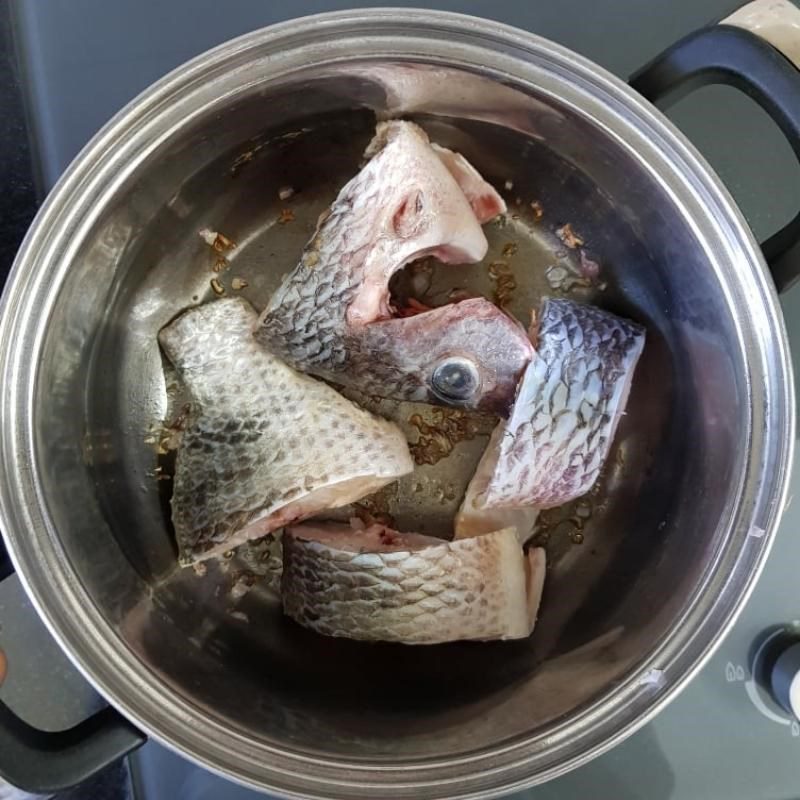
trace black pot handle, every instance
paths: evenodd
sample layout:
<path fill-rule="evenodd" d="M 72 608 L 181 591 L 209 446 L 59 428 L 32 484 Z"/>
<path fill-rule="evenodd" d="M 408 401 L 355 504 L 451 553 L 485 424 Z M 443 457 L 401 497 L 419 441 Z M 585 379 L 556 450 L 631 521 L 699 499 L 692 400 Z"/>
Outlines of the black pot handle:
<path fill-rule="evenodd" d="M 663 108 L 699 87 L 712 84 L 732 85 L 754 99 L 777 124 L 800 160 L 800 70 L 779 49 L 746 28 L 724 22 L 692 33 L 668 48 L 630 78 L 630 85 L 645 97 Z M 779 292 L 789 288 L 800 276 L 800 212 L 794 219 L 761 244 Z M 771 1 L 772 6 L 783 6 L 782 13 L 786 13 L 787 5 Z M 788 6 L 789 13 L 800 15 L 796 8 Z M 761 0 L 757 0 L 749 6 L 758 6 Z"/>
<path fill-rule="evenodd" d="M 42 731 L 29 725 L 14 714 L 4 703 L 0 702 L 0 777 L 12 785 L 31 793 L 51 794 L 73 787 L 137 748 L 146 741 L 146 737 L 112 707 L 106 707 L 72 728 L 56 732 Z M 0 581 L 13 571 L 0 540 Z"/>
<path fill-rule="evenodd" d="M 4 704 L 0 702 L 0 776 L 9 783 L 31 793 L 52 794 L 75 786 L 140 746 L 146 741 L 146 737 L 114 709 L 108 706 L 69 730 L 57 732 L 47 732 L 36 729 L 21 720 Z"/>

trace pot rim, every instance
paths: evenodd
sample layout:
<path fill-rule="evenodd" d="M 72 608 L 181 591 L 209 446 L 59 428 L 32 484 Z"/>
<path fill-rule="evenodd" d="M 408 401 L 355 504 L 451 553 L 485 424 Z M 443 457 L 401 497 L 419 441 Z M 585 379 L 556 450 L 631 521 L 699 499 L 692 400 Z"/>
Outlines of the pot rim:
<path fill-rule="evenodd" d="M 774 286 L 753 236 L 724 186 L 682 134 L 625 83 L 573 52 L 527 32 L 476 17 L 419 9 L 375 9 L 328 13 L 284 22 L 231 40 L 181 66 L 135 98 L 88 143 L 53 189 L 24 240 L 0 303 L 0 370 L 6 389 L 0 402 L 0 523 L 12 561 L 36 609 L 58 642 L 97 690 L 152 737 L 211 770 L 242 783 L 295 798 L 409 797 L 486 798 L 545 782 L 608 750 L 650 720 L 700 669 L 727 632 L 749 596 L 766 559 L 786 497 L 794 443 L 794 386 L 786 336 Z M 470 69 L 557 97 L 627 148 L 661 183 L 693 223 L 728 296 L 746 362 L 750 428 L 740 484 L 731 493 L 718 530 L 727 530 L 694 594 L 661 642 L 623 681 L 568 718 L 530 735 L 455 757 L 384 762 L 329 758 L 272 746 L 231 729 L 187 701 L 143 665 L 104 618 L 69 563 L 49 514 L 37 475 L 33 407 L 43 335 L 72 255 L 114 191 L 159 144 L 179 133 L 192 116 L 250 86 L 335 61 L 402 58 Z"/>

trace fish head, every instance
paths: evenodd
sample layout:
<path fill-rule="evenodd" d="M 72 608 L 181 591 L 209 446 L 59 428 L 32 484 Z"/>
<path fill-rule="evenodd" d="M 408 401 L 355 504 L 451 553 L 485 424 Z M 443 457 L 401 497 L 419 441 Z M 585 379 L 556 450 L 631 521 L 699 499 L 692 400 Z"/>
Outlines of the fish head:
<path fill-rule="evenodd" d="M 522 326 L 485 298 L 473 298 L 443 306 L 403 319 L 395 319 L 368 326 L 374 333 L 369 339 L 374 352 L 390 352 L 392 366 L 421 383 L 422 395 L 417 399 L 506 416 L 513 402 L 519 380 L 535 351 Z M 385 359 L 375 359 L 374 369 L 378 374 Z"/>

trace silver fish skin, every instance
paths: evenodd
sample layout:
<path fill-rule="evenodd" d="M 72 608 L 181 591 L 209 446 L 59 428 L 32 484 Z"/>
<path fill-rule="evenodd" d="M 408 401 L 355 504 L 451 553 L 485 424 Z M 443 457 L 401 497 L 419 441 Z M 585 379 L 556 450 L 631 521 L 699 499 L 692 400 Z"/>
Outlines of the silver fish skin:
<path fill-rule="evenodd" d="M 264 350 L 251 335 L 258 314 L 243 298 L 219 299 L 188 310 L 160 331 L 159 341 L 192 395 L 192 409 L 177 451 L 171 507 L 181 563 L 185 565 L 214 556 L 321 510 L 349 504 L 412 471 L 413 465 L 406 441 L 398 426 L 367 413 L 324 384 L 295 371 Z"/>
<path fill-rule="evenodd" d="M 513 529 L 506 529 L 475 538 L 452 542 L 412 533 L 399 533 L 377 524 L 359 532 L 339 523 L 306 524 L 288 527 L 284 536 L 284 563 L 282 590 L 284 612 L 304 626 L 325 635 L 371 641 L 387 641 L 408 644 L 430 644 L 460 640 L 520 639 L 529 636 L 535 624 L 545 575 L 544 550 L 536 549 L 524 554 Z"/>
<path fill-rule="evenodd" d="M 523 369 L 534 353 L 524 329 L 489 301 L 481 298 L 438 308 L 410 318 L 395 319 L 390 304 L 389 279 L 399 268 L 418 258 L 431 255 L 446 263 L 479 262 L 488 246 L 480 224 L 506 209 L 501 197 L 460 154 L 431 146 L 425 133 L 411 122 L 381 122 L 367 153 L 371 160 L 340 192 L 327 214 L 323 215 L 298 264 L 274 294 L 259 321 L 256 336 L 261 344 L 297 369 L 375 395 L 410 401 L 439 403 L 506 413 Z"/>
<path fill-rule="evenodd" d="M 645 328 L 603 310 L 564 299 L 544 299 L 538 316 L 537 353 L 525 372 L 509 419 L 499 424 L 477 468 L 457 520 L 457 536 L 498 523 L 492 515 L 482 524 L 480 518 L 485 513 L 526 509 L 535 518 L 535 510 L 559 506 L 586 493 L 595 482 L 606 459 L 629 394 L 634 371 L 645 344 Z"/>

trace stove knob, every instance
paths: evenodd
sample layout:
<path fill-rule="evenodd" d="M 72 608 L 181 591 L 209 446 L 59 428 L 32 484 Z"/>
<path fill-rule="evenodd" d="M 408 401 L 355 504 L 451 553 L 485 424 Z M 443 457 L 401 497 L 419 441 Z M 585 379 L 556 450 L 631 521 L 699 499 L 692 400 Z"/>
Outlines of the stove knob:
<path fill-rule="evenodd" d="M 772 694 L 782 707 L 800 721 L 800 642 L 796 642 L 781 653 L 775 662 L 771 674 L 771 680 Z"/>

